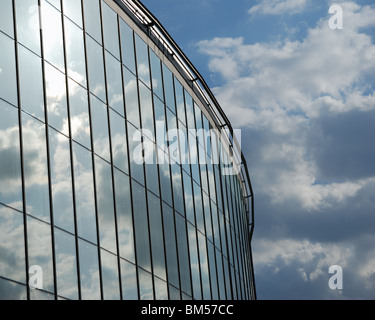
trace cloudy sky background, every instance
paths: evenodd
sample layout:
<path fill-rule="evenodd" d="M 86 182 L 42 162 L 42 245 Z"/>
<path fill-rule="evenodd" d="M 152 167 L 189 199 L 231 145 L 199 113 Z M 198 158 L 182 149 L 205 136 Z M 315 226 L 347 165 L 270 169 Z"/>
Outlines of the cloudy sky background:
<path fill-rule="evenodd" d="M 333 2 L 328 0 L 274 0 L 252 1 L 196 0 L 186 1 L 164 0 L 143 0 L 144 4 L 155 14 L 206 79 L 235 128 L 242 129 L 243 151 L 247 159 L 256 199 L 256 226 L 253 244 L 258 299 L 375 299 L 375 29 L 375 5 L 372 0 L 336 1 L 343 9 L 344 30 L 329 29 L 329 9 Z M 331 276 L 327 271 L 331 265 L 340 265 L 344 271 L 343 290 L 331 290 L 327 284 Z"/>

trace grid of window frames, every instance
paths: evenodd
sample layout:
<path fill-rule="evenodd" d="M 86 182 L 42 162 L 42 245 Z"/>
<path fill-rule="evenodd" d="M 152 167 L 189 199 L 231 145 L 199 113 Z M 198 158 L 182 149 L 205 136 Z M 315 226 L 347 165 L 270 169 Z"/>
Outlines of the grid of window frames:
<path fill-rule="evenodd" d="M 222 175 L 223 165 L 215 162 L 213 149 L 224 150 L 219 139 L 209 136 L 202 140 L 191 134 L 190 129 L 203 129 L 207 132 L 214 127 L 185 87 L 140 36 L 112 9 L 114 2 L 101 0 L 1 0 L 0 5 L 0 286 L 0 299 L 216 299 L 252 299 L 254 294 L 246 204 L 239 177 Z M 163 165 L 137 164 L 133 150 L 140 144 L 133 138 L 140 128 L 149 130 L 142 142 L 153 150 L 154 157 L 173 158 L 159 134 L 177 128 L 185 134 L 176 138 L 190 151 L 177 150 L 177 157 L 182 158 L 196 153 L 202 161 L 192 164 L 187 161 L 165 161 Z M 40 266 L 43 271 L 43 288 L 33 291 L 28 285 L 32 275 L 29 271 L 32 266 Z"/>

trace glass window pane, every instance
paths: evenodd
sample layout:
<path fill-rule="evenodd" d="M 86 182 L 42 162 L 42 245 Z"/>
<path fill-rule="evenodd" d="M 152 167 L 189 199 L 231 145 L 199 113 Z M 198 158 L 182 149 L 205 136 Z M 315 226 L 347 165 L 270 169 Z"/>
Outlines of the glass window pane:
<path fill-rule="evenodd" d="M 137 58 L 137 66 L 138 76 L 141 81 L 149 87 L 151 87 L 150 82 L 150 69 L 149 65 L 148 48 L 147 44 L 136 34 L 135 35 L 136 52 Z"/>
<path fill-rule="evenodd" d="M 117 16 L 116 12 L 111 9 L 108 4 L 103 1 L 102 2 L 103 25 L 104 40 L 104 44 L 106 49 L 113 54 L 116 58 L 120 59 L 119 48 L 119 40 L 118 31 Z"/>
<path fill-rule="evenodd" d="M 194 201 L 192 189 L 192 184 L 190 176 L 187 175 L 186 172 L 183 172 L 184 195 L 185 206 L 186 210 L 186 217 L 194 226 L 195 224 L 194 203 Z"/>
<path fill-rule="evenodd" d="M 185 127 L 186 125 L 186 119 L 185 108 L 184 95 L 184 91 L 182 86 L 180 82 L 176 79 L 175 80 L 175 90 L 176 98 L 177 112 L 178 118 L 182 123 Z"/>
<path fill-rule="evenodd" d="M 147 213 L 147 209 L 145 201 L 146 196 L 144 188 L 134 181 L 132 184 L 133 196 L 133 207 L 134 217 L 135 235 L 136 243 L 137 261 L 139 266 L 150 272 L 151 272 L 150 245 L 149 244 L 149 230 Z"/>
<path fill-rule="evenodd" d="M 120 20 L 120 25 L 121 41 L 122 61 L 125 66 L 135 74 L 136 73 L 135 62 L 135 58 L 134 37 L 134 33 L 132 29 L 121 19 Z M 91 0 L 86 0 L 89 1 Z"/>
<path fill-rule="evenodd" d="M 108 102 L 110 107 L 111 107 L 123 116 L 124 116 L 124 106 L 123 95 L 122 80 L 121 67 L 121 63 L 116 59 L 109 53 L 105 51 L 106 65 L 107 84 L 108 94 Z"/>
<path fill-rule="evenodd" d="M 156 153 L 157 148 L 155 144 L 147 138 L 145 138 L 144 145 L 145 152 L 148 153 L 145 155 L 146 161 L 145 167 L 146 171 L 147 188 L 153 192 L 155 194 L 159 196 L 160 193 L 159 190 L 158 165 L 157 164 L 157 151 Z"/>
<path fill-rule="evenodd" d="M 77 214 L 78 234 L 79 236 L 92 242 L 97 244 L 97 238 L 96 217 L 94 195 L 93 173 L 91 152 L 75 143 L 73 145 L 74 169 L 75 190 L 76 210 Z"/>
<path fill-rule="evenodd" d="M 155 133 L 154 125 L 153 112 L 152 95 L 150 90 L 141 82 L 139 82 L 139 90 L 140 102 L 142 122 L 142 130 L 145 130 L 144 134 L 150 139 L 154 141 L 154 131 Z"/>
<path fill-rule="evenodd" d="M 179 282 L 179 274 L 177 257 L 176 244 L 175 224 L 174 221 L 173 211 L 168 205 L 164 204 L 163 205 L 164 232 L 165 238 L 165 246 L 166 250 L 167 264 L 168 282 L 173 285 L 179 288 L 180 287 Z"/>
<path fill-rule="evenodd" d="M 166 105 L 169 107 L 172 112 L 176 114 L 175 101 L 174 91 L 173 78 L 172 72 L 163 64 L 163 77 L 164 81 L 165 101 Z"/>
<path fill-rule="evenodd" d="M 213 229 L 214 235 L 215 245 L 220 251 L 221 249 L 220 232 L 218 218 L 218 211 L 216 206 L 214 205 L 212 205 L 212 219 Z"/>
<path fill-rule="evenodd" d="M 90 95 L 91 110 L 92 124 L 92 130 L 93 140 L 94 152 L 98 155 L 109 161 L 111 160 L 110 156 L 110 152 L 108 122 L 108 115 L 107 106 L 94 96 Z"/>
<path fill-rule="evenodd" d="M 46 138 L 45 125 L 37 120 L 23 113 L 22 118 L 23 148 L 25 184 L 26 198 L 26 209 L 29 214 L 48 222 L 50 221 L 49 182 L 48 176 L 47 155 Z"/>
<path fill-rule="evenodd" d="M 208 250 L 209 263 L 210 271 L 211 286 L 212 292 L 212 299 L 214 300 L 218 300 L 219 296 L 218 286 L 217 279 L 216 265 L 215 254 L 215 250 L 213 245 L 209 241 L 207 242 Z"/>
<path fill-rule="evenodd" d="M 101 267 L 103 286 L 103 300 L 119 300 L 120 298 L 119 276 L 118 267 L 118 263 L 117 256 L 110 253 L 102 249 L 101 252 Z"/>
<path fill-rule="evenodd" d="M 201 188 L 194 182 L 193 181 L 194 195 L 195 211 L 196 217 L 196 221 L 198 230 L 205 234 L 204 218 L 203 214 L 202 199 L 202 195 Z"/>
<path fill-rule="evenodd" d="M 156 136 L 156 140 L 157 144 L 160 149 L 165 151 L 167 150 L 166 131 L 166 123 L 165 108 L 163 103 L 158 98 L 154 96 L 154 110 L 155 122 Z"/>
<path fill-rule="evenodd" d="M 17 105 L 17 88 L 16 77 L 15 54 L 14 41 L 9 38 L 1 33 L 0 34 L 0 48 L 1 46 L 0 55 L 0 97 L 6 100 L 15 105 Z"/>
<path fill-rule="evenodd" d="M 201 274 L 202 279 L 203 299 L 205 300 L 209 300 L 211 299 L 210 286 L 210 281 L 208 267 L 207 251 L 206 242 L 206 238 L 199 232 L 198 231 L 198 236 L 199 254 L 200 258 Z"/>
<path fill-rule="evenodd" d="M 117 218 L 118 236 L 120 256 L 126 259 L 131 262 L 135 263 L 135 255 L 132 212 L 129 179 L 129 177 L 118 170 L 114 168 L 114 174 L 116 197 L 116 208 Z"/>
<path fill-rule="evenodd" d="M 86 66 L 84 46 L 84 34 L 82 30 L 69 20 L 65 18 L 64 22 L 65 34 L 65 44 L 66 52 L 67 68 L 67 72 L 68 76 L 75 80 L 76 82 L 81 84 L 86 87 Z"/>
<path fill-rule="evenodd" d="M 31 114 L 43 121 L 45 120 L 44 109 L 43 82 L 42 79 L 42 68 L 41 59 L 30 51 L 19 45 L 18 47 L 19 61 L 19 74 L 20 88 L 21 104 L 21 108 Z"/>
<path fill-rule="evenodd" d="M 136 128 L 129 123 L 128 125 L 129 147 L 129 154 L 130 162 L 131 176 L 144 186 L 144 170 L 142 154 L 142 148 L 143 148 L 141 140 L 141 136 Z"/>
<path fill-rule="evenodd" d="M 19 282 L 26 283 L 25 254 L 24 227 L 23 214 L 22 214 L 4 206 L 0 205 L 0 253 L 1 251 L 0 260 L 0 277 L 7 278 Z"/>
<path fill-rule="evenodd" d="M 86 35 L 87 55 L 88 74 L 89 86 L 91 92 L 93 93 L 103 101 L 106 102 L 105 82 L 104 73 L 103 54 L 103 50 L 101 46 L 94 40 L 89 36 Z M 89 0 L 93 2 L 93 0 Z"/>
<path fill-rule="evenodd" d="M 79 26 L 82 28 L 82 11 L 81 0 L 63 0 L 63 4 L 64 14 L 68 17 Z"/>
<path fill-rule="evenodd" d="M 13 16 L 13 9 L 12 0 L 4 0 L 0 2 L 0 30 L 6 33 L 13 38 L 14 37 Z"/>
<path fill-rule="evenodd" d="M 160 182 L 162 199 L 171 206 L 173 206 L 172 199 L 171 177 L 170 174 L 170 165 L 166 162 L 164 161 L 158 165 L 159 169 Z"/>
<path fill-rule="evenodd" d="M 53 265 L 52 250 L 51 227 L 45 223 L 28 216 L 27 220 L 28 260 L 29 266 L 37 266 L 42 268 L 43 274 L 43 282 L 42 286 L 43 290 L 53 293 L 55 289 L 54 284 Z"/>
<path fill-rule="evenodd" d="M 69 128 L 67 107 L 66 88 L 66 82 L 65 75 L 47 63 L 45 63 L 45 73 L 46 93 L 48 116 L 48 124 L 58 130 L 65 135 L 69 135 Z"/>
<path fill-rule="evenodd" d="M 0 100 L 0 203 L 5 204 L 21 211 L 23 210 L 22 189 L 21 166 L 19 129 L 18 110 L 15 108 Z"/>
<path fill-rule="evenodd" d="M 179 137 L 179 133 L 177 129 L 177 124 L 176 120 L 177 120 L 176 116 L 168 109 L 166 109 L 167 120 L 168 134 L 167 138 L 168 140 L 168 146 L 170 161 L 171 164 L 176 164 L 174 163 L 180 164 L 180 158 Z"/>
<path fill-rule="evenodd" d="M 154 275 L 156 275 L 162 279 L 166 281 L 165 255 L 164 248 L 163 227 L 162 222 L 162 217 L 160 205 L 160 199 L 155 196 L 149 192 L 148 197 L 149 214 L 151 241 L 152 249 L 153 267 Z"/>
<path fill-rule="evenodd" d="M 169 299 L 173 301 L 180 300 L 181 300 L 181 294 L 180 290 L 179 290 L 173 286 L 171 285 L 169 285 Z"/>
<path fill-rule="evenodd" d="M 100 242 L 100 246 L 114 253 L 117 252 L 115 223 L 112 182 L 112 177 L 111 166 L 106 162 L 98 157 L 95 157 L 95 168 L 97 204 L 97 209 L 99 224 Z"/>
<path fill-rule="evenodd" d="M 102 40 L 101 29 L 100 6 L 99 0 L 83 0 L 84 14 L 84 19 L 86 32 L 92 36 L 95 40 L 101 44 Z"/>
<path fill-rule="evenodd" d="M 48 2 L 49 2 L 56 8 L 60 11 L 61 11 L 61 5 L 60 0 L 48 0 Z"/>
<path fill-rule="evenodd" d="M 185 99 L 186 113 L 186 117 L 187 121 L 188 129 L 195 129 L 195 118 L 193 106 L 193 102 L 192 98 L 189 93 L 185 90 Z"/>
<path fill-rule="evenodd" d="M 206 231 L 206 235 L 209 240 L 213 241 L 212 232 L 211 212 L 210 205 L 210 201 L 208 196 L 204 193 L 203 192 L 203 197 L 204 215 Z"/>
<path fill-rule="evenodd" d="M 98 255 L 98 251 L 97 247 L 83 240 L 79 240 L 79 264 L 80 274 L 81 294 L 82 300 L 101 300 L 100 278 L 99 269 Z"/>
<path fill-rule="evenodd" d="M 68 138 L 49 128 L 50 155 L 51 177 L 51 181 L 54 224 L 59 227 L 72 233 L 74 233 L 74 214 L 72 190 L 70 146 Z"/>
<path fill-rule="evenodd" d="M 137 279 L 136 269 L 135 265 L 131 264 L 125 260 L 121 260 L 121 266 L 122 288 L 122 294 L 123 300 L 138 300 L 138 296 Z"/>
<path fill-rule="evenodd" d="M 155 94 L 164 102 L 163 84 L 161 70 L 161 62 L 157 55 L 150 49 L 150 59 L 152 78 L 152 89 Z"/>
<path fill-rule="evenodd" d="M 70 106 L 71 128 L 71 133 L 73 139 L 89 149 L 91 149 L 91 137 L 90 122 L 87 91 L 73 81 L 69 79 L 69 100 Z"/>
<path fill-rule="evenodd" d="M 181 172 L 181 168 L 179 165 L 175 164 L 171 165 L 172 177 L 173 190 L 174 204 L 175 210 L 177 210 L 180 214 L 184 215 L 185 214 L 184 205 L 183 192 L 182 183 Z"/>
<path fill-rule="evenodd" d="M 126 173 L 128 173 L 129 169 L 128 160 L 128 152 L 127 148 L 128 146 L 127 141 L 127 137 L 125 125 L 125 119 L 120 116 L 114 111 L 110 110 L 111 135 L 112 149 L 113 164 Z"/>
<path fill-rule="evenodd" d="M 69 234 L 55 228 L 55 247 L 56 265 L 57 287 L 57 294 L 62 297 L 73 300 L 78 300 L 78 285 L 76 249 L 75 241 L 75 237 Z"/>
<path fill-rule="evenodd" d="M 125 101 L 126 105 L 126 114 L 127 120 L 131 122 L 135 127 L 140 128 L 140 117 L 139 113 L 138 94 L 138 89 L 136 77 L 129 71 L 125 68 L 123 68 L 124 74 Z"/>
<path fill-rule="evenodd" d="M 167 283 L 164 281 L 156 277 L 154 277 L 155 293 L 155 300 L 161 301 L 166 300 L 168 300 L 168 296 Z"/>
<path fill-rule="evenodd" d="M 14 300 L 27 300 L 27 295 L 26 291 L 27 287 L 24 285 L 17 284 L 13 282 L 0 278 L 0 300 L 9 300 L 7 301 Z"/>
<path fill-rule="evenodd" d="M 219 289 L 219 298 L 220 300 L 224 300 L 226 299 L 225 286 L 225 281 L 223 267 L 222 256 L 219 250 L 217 248 L 216 251 L 216 256 L 217 270 Z"/>
<path fill-rule="evenodd" d="M 192 225 L 188 223 L 188 236 L 189 240 L 190 258 L 190 262 L 192 278 L 193 292 L 193 296 L 195 300 L 201 300 L 202 298 L 200 278 L 200 267 L 199 262 L 197 245 L 196 230 Z"/>
<path fill-rule="evenodd" d="M 15 0 L 17 28 L 17 40 L 31 50 L 40 55 L 40 34 L 39 13 L 39 9 L 38 0 Z"/>
<path fill-rule="evenodd" d="M 41 1 L 42 28 L 43 44 L 44 58 L 49 62 L 58 68 L 62 71 L 65 71 L 64 56 L 63 40 L 62 29 L 62 20 L 61 13 L 52 6 L 45 0 Z"/>
<path fill-rule="evenodd" d="M 139 268 L 138 267 L 139 284 L 140 296 L 140 300 L 152 300 L 154 299 L 153 290 L 152 277 L 150 273 L 146 272 Z"/>
<path fill-rule="evenodd" d="M 186 221 L 180 214 L 176 214 L 176 231 L 178 248 L 179 260 L 180 275 L 181 281 L 181 290 L 191 296 L 191 278 L 189 260 L 189 255 L 187 238 Z"/>

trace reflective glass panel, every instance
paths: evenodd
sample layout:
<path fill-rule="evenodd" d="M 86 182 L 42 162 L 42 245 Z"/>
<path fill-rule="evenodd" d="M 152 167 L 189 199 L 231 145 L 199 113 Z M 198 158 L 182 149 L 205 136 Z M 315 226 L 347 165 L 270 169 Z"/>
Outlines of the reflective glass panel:
<path fill-rule="evenodd" d="M 180 160 L 179 139 L 179 133 L 177 129 L 176 116 L 168 109 L 166 109 L 168 133 L 168 146 L 170 161 L 171 164 L 176 164 L 174 163 L 180 164 Z"/>
<path fill-rule="evenodd" d="M 179 274 L 177 256 L 176 240 L 175 227 L 173 212 L 172 208 L 165 204 L 163 204 L 163 214 L 164 226 L 165 244 L 166 250 L 167 264 L 168 282 L 179 288 Z"/>
<path fill-rule="evenodd" d="M 206 243 L 206 239 L 202 233 L 198 232 L 198 236 L 199 254 L 200 258 L 201 274 L 202 279 L 203 299 L 207 300 L 211 299 L 210 286 L 210 281 L 208 267 L 207 250 Z"/>
<path fill-rule="evenodd" d="M 166 123 L 165 108 L 163 103 L 158 98 L 154 96 L 154 110 L 155 122 L 156 136 L 156 140 L 158 147 L 162 150 L 166 151 L 167 149 L 167 140 L 166 127 Z M 161 160 L 166 156 L 162 155 L 164 157 Z"/>
<path fill-rule="evenodd" d="M 134 263 L 135 261 L 134 235 L 133 232 L 133 222 L 131 200 L 131 193 L 129 182 L 129 177 L 118 170 L 114 168 L 114 174 L 116 197 L 116 207 L 119 248 L 120 256 Z"/>
<path fill-rule="evenodd" d="M 129 152 L 130 164 L 131 174 L 132 178 L 136 179 L 140 183 L 144 186 L 144 178 L 143 153 L 143 149 L 142 138 L 138 130 L 128 122 Z"/>
<path fill-rule="evenodd" d="M 128 152 L 127 148 L 128 146 L 127 141 L 127 137 L 125 125 L 125 119 L 123 118 L 114 111 L 110 110 L 111 135 L 112 150 L 113 164 L 120 169 L 126 173 L 128 173 L 129 169 L 128 160 Z"/>
<path fill-rule="evenodd" d="M 180 300 L 181 300 L 181 294 L 180 290 L 179 290 L 173 286 L 171 285 L 167 286 L 169 287 L 169 299 L 173 301 Z"/>
<path fill-rule="evenodd" d="M 120 298 L 119 276 L 118 267 L 118 261 L 116 256 L 102 249 L 101 252 L 101 267 L 103 287 L 103 300 L 119 300 Z"/>
<path fill-rule="evenodd" d="M 49 2 L 56 8 L 60 11 L 61 11 L 61 5 L 60 0 L 48 0 L 48 2 Z"/>
<path fill-rule="evenodd" d="M 99 224 L 100 242 L 100 246 L 114 253 L 117 251 L 116 238 L 115 218 L 114 209 L 114 202 L 112 184 L 112 177 L 111 166 L 106 162 L 98 157 L 95 157 L 95 168 L 97 205 L 97 209 Z"/>
<path fill-rule="evenodd" d="M 115 110 L 123 116 L 124 116 L 124 108 L 123 93 L 122 80 L 121 67 L 121 63 L 116 59 L 109 53 L 105 51 L 106 65 L 107 86 L 108 94 L 109 106 Z"/>
<path fill-rule="evenodd" d="M 43 84 L 42 77 L 42 66 L 40 58 L 30 51 L 19 45 L 18 47 L 19 63 L 19 74 L 20 88 L 21 104 L 21 108 L 31 114 L 43 121 L 45 120 L 44 109 Z"/>
<path fill-rule="evenodd" d="M 151 274 L 139 268 L 138 267 L 139 284 L 140 296 L 140 300 L 152 300 L 154 299 L 152 278 Z"/>
<path fill-rule="evenodd" d="M 48 175 L 47 156 L 46 138 L 45 125 L 37 120 L 25 114 L 22 114 L 22 122 L 23 148 L 25 184 L 26 198 L 26 209 L 29 214 L 46 221 L 50 221 L 49 183 Z"/>
<path fill-rule="evenodd" d="M 204 218 L 203 214 L 202 199 L 202 192 L 200 187 L 194 182 L 193 181 L 194 195 L 195 209 L 197 228 L 203 233 L 205 233 Z"/>
<path fill-rule="evenodd" d="M 165 255 L 164 248 L 163 227 L 162 222 L 162 217 L 160 205 L 160 199 L 156 197 L 151 193 L 149 191 L 148 195 L 149 217 L 150 224 L 151 246 L 152 250 L 153 266 L 154 275 L 156 275 L 162 279 L 166 281 Z"/>
<path fill-rule="evenodd" d="M 70 146 L 68 138 L 58 133 L 52 129 L 49 129 L 49 138 L 50 146 L 49 150 L 50 154 L 51 180 L 52 196 L 54 223 L 57 226 L 74 234 L 74 214 L 72 188 L 71 165 Z"/>
<path fill-rule="evenodd" d="M 217 281 L 216 264 L 215 255 L 215 251 L 214 247 L 211 242 L 207 241 L 208 253 L 209 261 L 210 275 L 211 283 L 212 295 L 212 299 L 214 300 L 218 300 L 219 296 L 218 286 Z"/>
<path fill-rule="evenodd" d="M 92 159 L 91 152 L 77 144 L 73 143 L 74 173 L 75 191 L 76 209 L 77 213 L 78 235 L 83 238 L 97 244 L 96 221 L 96 216 L 94 194 Z"/>
<path fill-rule="evenodd" d="M 83 240 L 79 240 L 79 264 L 80 274 L 81 294 L 82 300 L 101 300 L 100 278 L 99 267 L 98 255 L 98 251 L 97 247 Z"/>
<path fill-rule="evenodd" d="M 64 14 L 68 17 L 79 26 L 82 28 L 82 9 L 81 0 L 62 0 L 63 4 Z"/>
<path fill-rule="evenodd" d="M 185 215 L 184 204 L 183 192 L 182 183 L 181 172 L 181 168 L 179 165 L 175 164 L 171 166 L 172 175 L 173 193 L 175 211 L 176 209 L 180 214 Z"/>
<path fill-rule="evenodd" d="M 188 225 L 188 236 L 189 240 L 190 258 L 190 263 L 192 278 L 193 292 L 193 296 L 195 300 L 201 300 L 202 298 L 200 278 L 200 272 L 197 242 L 196 234 L 196 230 L 189 222 Z"/>
<path fill-rule="evenodd" d="M 69 135 L 69 128 L 67 107 L 66 88 L 66 82 L 65 75 L 49 64 L 45 62 L 45 77 L 46 93 L 48 116 L 48 124 L 58 130 L 65 135 Z"/>
<path fill-rule="evenodd" d="M 144 148 L 146 153 L 147 153 L 145 157 L 147 159 L 146 162 L 145 166 L 146 172 L 147 188 L 153 192 L 154 194 L 159 195 L 159 183 L 158 174 L 157 155 L 157 151 L 156 153 L 157 148 L 155 144 L 147 138 L 145 138 L 144 141 Z"/>
<path fill-rule="evenodd" d="M 203 199 L 204 215 L 206 231 L 206 237 L 212 241 L 213 241 L 212 232 L 211 212 L 210 205 L 210 201 L 208 196 L 204 193 L 203 194 Z"/>
<path fill-rule="evenodd" d="M 91 149 L 91 135 L 90 122 L 87 91 L 73 81 L 69 79 L 69 94 L 71 125 L 71 133 L 73 139 L 89 149 Z"/>
<path fill-rule="evenodd" d="M 154 277 L 155 293 L 155 300 L 168 300 L 168 296 L 167 283 L 164 281 L 156 277 Z"/>
<path fill-rule="evenodd" d="M 139 266 L 151 272 L 150 246 L 149 241 L 149 229 L 148 224 L 147 209 L 145 201 L 146 196 L 144 188 L 134 181 L 132 184 L 133 196 L 133 207 L 134 217 L 135 235 L 136 243 L 137 261 Z"/>
<path fill-rule="evenodd" d="M 2 203 L 22 211 L 23 210 L 22 189 L 21 167 L 20 148 L 19 128 L 18 113 L 17 109 L 0 100 L 0 203 Z"/>
<path fill-rule="evenodd" d="M 88 76 L 90 91 L 102 100 L 106 102 L 105 80 L 104 75 L 103 52 L 102 47 L 94 40 L 89 36 L 86 35 L 87 54 Z M 92 2 L 96 1 L 90 0 Z"/>
<path fill-rule="evenodd" d="M 86 66 L 84 46 L 84 35 L 83 31 L 68 19 L 65 18 L 64 22 L 65 34 L 65 47 L 66 51 L 67 71 L 68 76 L 75 80 L 76 82 L 81 84 L 86 87 Z"/>
<path fill-rule="evenodd" d="M 138 89 L 136 77 L 129 71 L 125 68 L 123 68 L 124 74 L 125 101 L 126 105 L 126 112 L 127 120 L 131 122 L 135 126 L 140 129 L 140 117 L 139 113 L 138 94 Z"/>
<path fill-rule="evenodd" d="M 77 300 L 78 298 L 78 275 L 76 251 L 75 237 L 58 229 L 55 228 L 55 249 L 56 265 L 57 287 L 57 293 L 58 295 L 68 299 Z"/>
<path fill-rule="evenodd" d="M 135 265 L 132 264 L 126 261 L 121 259 L 121 266 L 122 288 L 122 296 L 123 300 L 138 300 L 138 296 L 137 279 L 136 269 Z"/>
<path fill-rule="evenodd" d="M 212 210 L 212 223 L 213 231 L 214 235 L 215 245 L 219 250 L 221 250 L 220 231 L 219 227 L 218 212 L 217 207 L 214 205 L 213 204 L 211 208 Z"/>
<path fill-rule="evenodd" d="M 17 28 L 17 40 L 24 45 L 36 53 L 40 55 L 40 34 L 39 13 L 39 9 L 38 0 L 15 0 Z"/>
<path fill-rule="evenodd" d="M 170 170 L 170 166 L 165 160 L 164 163 L 160 163 L 158 167 L 159 167 L 159 173 L 160 179 L 161 191 L 162 199 L 171 206 L 173 206 L 172 199 L 172 192 L 171 181 Z"/>
<path fill-rule="evenodd" d="M 219 291 L 219 298 L 220 300 L 224 300 L 226 299 L 225 286 L 225 281 L 223 267 L 222 256 L 219 250 L 217 248 L 216 251 L 216 255 L 217 271 Z"/>
<path fill-rule="evenodd" d="M 186 213 L 186 217 L 194 226 L 195 224 L 194 203 L 191 181 L 190 175 L 189 177 L 186 173 L 187 172 L 183 172 L 183 177 L 184 193 L 184 197 Z"/>
<path fill-rule="evenodd" d="M 149 87 L 151 87 L 150 84 L 150 69 L 149 65 L 148 48 L 147 44 L 136 34 L 135 35 L 136 52 L 137 62 L 137 67 L 138 75 L 139 79 Z"/>
<path fill-rule="evenodd" d="M 155 94 L 162 100 L 164 101 L 163 83 L 162 79 L 161 68 L 161 62 L 157 55 L 153 52 L 155 51 L 150 50 L 150 62 L 151 66 L 152 82 L 152 89 Z"/>
<path fill-rule="evenodd" d="M 173 79 L 173 77 L 172 73 L 163 63 L 163 78 L 164 82 L 165 102 L 168 107 L 169 107 L 172 112 L 176 113 L 175 102 Z"/>
<path fill-rule="evenodd" d="M 95 40 L 101 44 L 102 42 L 101 26 L 100 7 L 100 0 L 83 0 L 84 14 L 85 28 L 86 32 L 92 36 Z"/>
<path fill-rule="evenodd" d="M 176 79 L 175 80 L 175 86 L 176 102 L 178 119 L 181 121 L 184 126 L 186 126 L 186 117 L 185 108 L 184 95 L 184 91 L 182 86 L 180 82 Z"/>
<path fill-rule="evenodd" d="M 26 288 L 28 288 L 24 285 L 21 285 L 4 279 L 0 278 L 0 300 L 26 300 L 27 298 Z"/>
<path fill-rule="evenodd" d="M 55 289 L 54 284 L 53 264 L 51 230 L 51 226 L 41 221 L 28 216 L 27 219 L 27 233 L 28 255 L 28 260 L 29 266 L 38 266 L 42 268 L 43 276 L 43 282 L 42 284 L 43 290 L 53 293 Z"/>
<path fill-rule="evenodd" d="M 0 2 L 0 30 L 8 34 L 9 36 L 14 37 L 13 16 L 13 9 L 12 0 L 4 0 Z"/>
<path fill-rule="evenodd" d="M 176 213 L 176 230 L 178 250 L 181 286 L 182 291 L 191 296 L 191 277 L 190 270 L 188 244 L 187 239 L 186 220 L 180 215 Z"/>
<path fill-rule="evenodd" d="M 64 56 L 63 42 L 62 25 L 62 20 L 61 13 L 52 6 L 45 0 L 41 1 L 42 28 L 43 44 L 44 58 L 49 62 L 58 68 L 62 71 L 65 71 Z"/>
<path fill-rule="evenodd" d="M 142 130 L 145 130 L 144 133 L 150 140 L 154 140 L 154 131 L 155 133 L 154 125 L 153 112 L 152 95 L 150 90 L 141 82 L 139 82 L 139 88 L 140 104 L 141 110 L 142 126 Z"/>
<path fill-rule="evenodd" d="M 185 89 L 185 95 L 186 117 L 187 121 L 188 129 L 195 129 L 195 118 L 193 106 L 193 101 L 191 96 Z"/>
<path fill-rule="evenodd" d="M 136 73 L 135 62 L 135 56 L 134 37 L 134 33 L 132 29 L 121 19 L 120 20 L 120 25 L 121 43 L 122 61 L 125 66 L 135 74 Z"/>
<path fill-rule="evenodd" d="M 94 152 L 98 155 L 109 161 L 111 160 L 110 155 L 109 132 L 108 125 L 108 115 L 107 106 L 94 96 L 90 95 L 91 112 L 92 124 L 92 132 L 93 138 Z"/>
<path fill-rule="evenodd" d="M 9 38 L 0 32 L 0 34 L 0 89 L 0 97 L 12 103 L 12 104 L 17 105 L 17 88 L 16 77 L 15 54 L 14 41 Z"/>
<path fill-rule="evenodd" d="M 6 278 L 23 283 L 26 283 L 25 264 L 25 253 L 24 230 L 23 214 L 6 207 L 0 205 L 0 253 L 1 251 L 0 260 L 0 276 Z"/>
<path fill-rule="evenodd" d="M 103 1 L 102 2 L 103 27 L 104 39 L 104 44 L 106 49 L 113 54 L 116 58 L 120 59 L 119 46 L 118 25 L 117 20 L 117 16 L 116 12 L 111 9 L 108 4 Z"/>

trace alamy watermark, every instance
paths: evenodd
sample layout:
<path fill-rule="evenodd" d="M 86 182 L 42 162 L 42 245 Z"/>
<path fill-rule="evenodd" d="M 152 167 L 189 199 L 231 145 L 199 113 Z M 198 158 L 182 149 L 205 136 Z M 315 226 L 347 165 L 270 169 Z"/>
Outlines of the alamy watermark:
<path fill-rule="evenodd" d="M 341 266 L 337 265 L 333 265 L 328 269 L 329 274 L 333 274 L 330 278 L 328 282 L 329 288 L 332 290 L 342 290 L 343 288 L 343 270 Z"/>
<path fill-rule="evenodd" d="M 150 129 L 142 129 L 135 131 L 132 139 L 134 148 L 132 154 L 134 163 L 139 165 L 168 164 L 178 164 L 183 165 L 187 164 L 194 165 L 202 165 L 211 164 L 222 165 L 222 175 L 235 175 L 239 173 L 241 169 L 241 139 L 241 129 L 236 129 L 231 132 L 227 129 L 218 130 L 214 129 L 207 130 L 203 129 L 190 129 L 186 130 L 176 129 L 165 130 L 165 121 L 156 121 L 156 138 Z M 228 142 L 226 148 L 223 141 L 229 141 L 228 136 L 231 141 L 237 141 L 231 145 L 232 142 Z M 156 141 L 157 148 L 156 155 L 155 152 L 154 143 L 151 141 Z"/>
<path fill-rule="evenodd" d="M 42 267 L 38 265 L 34 265 L 29 268 L 29 273 L 30 277 L 29 280 L 29 286 L 31 290 L 37 290 L 35 289 L 42 290 L 43 290 L 43 271 Z"/>
<path fill-rule="evenodd" d="M 330 6 L 329 10 L 329 14 L 331 14 L 332 15 L 328 22 L 329 26 L 329 28 L 333 30 L 338 30 L 336 29 L 342 30 L 344 27 L 344 19 L 343 10 L 342 6 L 341 6 L 337 4 L 334 4 Z"/>

